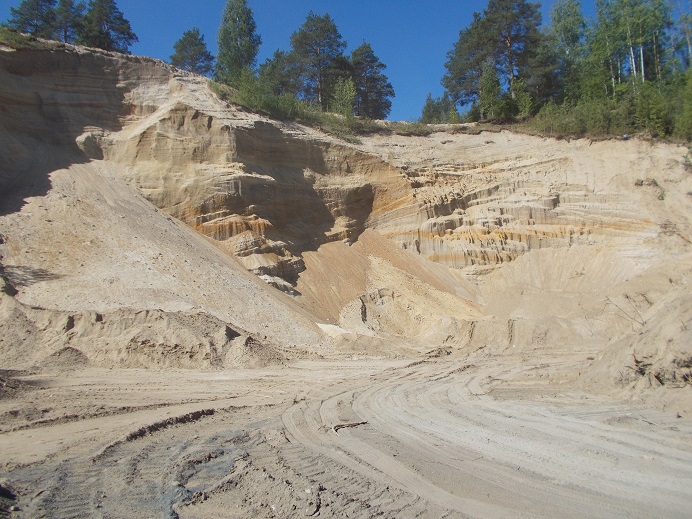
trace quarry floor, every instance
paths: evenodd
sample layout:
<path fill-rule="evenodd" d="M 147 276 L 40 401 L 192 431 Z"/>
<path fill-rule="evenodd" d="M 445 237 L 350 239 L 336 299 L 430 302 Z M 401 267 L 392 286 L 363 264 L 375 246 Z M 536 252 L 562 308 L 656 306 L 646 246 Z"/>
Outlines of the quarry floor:
<path fill-rule="evenodd" d="M 584 363 L 582 355 L 543 355 L 539 363 L 510 353 L 490 358 L 481 350 L 461 358 L 441 357 L 422 360 L 355 358 L 303 360 L 269 368 L 226 371 L 92 369 L 5 373 L 9 389 L 0 400 L 0 484 L 3 490 L 0 517 L 305 517 L 688 517 L 692 499 L 692 420 L 673 409 L 651 409 L 634 401 L 619 402 L 575 389 L 569 382 Z"/>

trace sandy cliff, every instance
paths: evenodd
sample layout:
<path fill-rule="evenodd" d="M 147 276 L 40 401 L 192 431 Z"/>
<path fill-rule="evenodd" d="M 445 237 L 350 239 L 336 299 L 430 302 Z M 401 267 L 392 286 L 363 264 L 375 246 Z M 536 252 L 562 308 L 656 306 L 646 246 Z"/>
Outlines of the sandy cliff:
<path fill-rule="evenodd" d="M 448 129 L 423 138 L 378 134 L 351 145 L 297 124 L 274 121 L 221 101 L 210 90 L 206 81 L 153 60 L 51 45 L 43 50 L 0 51 L 0 133 L 4 146 L 0 177 L 3 276 L 17 291 L 2 297 L 6 328 L 22 328 L 0 343 L 5 355 L 19 365 L 35 364 L 69 346 L 96 364 L 230 366 L 238 359 L 227 353 L 253 342 L 273 352 L 268 359 L 342 352 L 459 354 L 486 347 L 496 351 L 584 351 L 596 379 L 606 375 L 609 384 L 666 383 L 689 373 L 689 282 L 692 227 L 692 181 L 685 147 L 641 141 L 562 141 L 503 132 L 472 135 Z M 646 358 L 652 368 L 638 370 L 634 359 Z M 679 308 L 679 319 L 670 318 L 670 308 Z M 188 327 L 190 318 L 206 324 Z"/>

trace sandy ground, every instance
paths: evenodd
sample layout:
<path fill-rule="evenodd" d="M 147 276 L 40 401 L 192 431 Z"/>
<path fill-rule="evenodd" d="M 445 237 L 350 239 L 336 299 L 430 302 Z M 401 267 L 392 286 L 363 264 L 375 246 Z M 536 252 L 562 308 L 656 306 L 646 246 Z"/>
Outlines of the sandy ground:
<path fill-rule="evenodd" d="M 540 364 L 524 364 L 512 354 L 492 358 L 481 351 L 458 359 L 436 358 L 417 362 L 374 359 L 299 361 L 286 366 L 253 370 L 216 371 L 92 369 L 36 374 L 5 373 L 17 389 L 0 401 L 2 487 L 17 499 L 3 499 L 4 509 L 15 507 L 12 517 L 343 517 L 687 517 L 692 503 L 692 421 L 673 410 L 655 411 L 636 404 L 608 400 L 573 389 L 566 375 L 584 363 L 581 355 L 545 357 Z"/>

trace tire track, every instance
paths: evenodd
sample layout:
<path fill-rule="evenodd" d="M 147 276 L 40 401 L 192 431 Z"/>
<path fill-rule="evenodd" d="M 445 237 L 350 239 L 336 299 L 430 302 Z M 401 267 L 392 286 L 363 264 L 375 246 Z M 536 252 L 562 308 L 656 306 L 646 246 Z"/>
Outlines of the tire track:
<path fill-rule="evenodd" d="M 374 386 L 354 400 L 354 409 L 360 420 L 367 420 L 381 433 L 404 445 L 409 452 L 416 449 L 422 452 L 418 459 L 432 458 L 449 472 L 462 470 L 469 478 L 479 478 L 489 492 L 494 502 L 514 503 L 515 509 L 522 501 L 521 496 L 528 496 L 531 504 L 527 510 L 553 510 L 549 515 L 583 516 L 585 512 L 594 517 L 622 517 L 632 515 L 656 517 L 662 512 L 672 517 L 683 517 L 685 505 L 691 498 L 685 495 L 685 487 L 692 479 L 692 472 L 684 460 L 690 460 L 690 450 L 678 442 L 674 455 L 665 455 L 664 449 L 655 449 L 661 469 L 641 465 L 640 456 L 656 446 L 656 440 L 636 444 L 640 437 L 624 445 L 616 428 L 583 420 L 564 413 L 557 413 L 542 405 L 495 401 L 487 396 L 475 397 L 469 390 L 462 375 L 458 381 L 432 385 L 422 381 L 387 383 Z M 458 459 L 476 455 L 478 460 L 460 467 L 449 462 L 456 450 Z M 655 476 L 656 498 L 652 504 L 650 476 Z M 624 457 L 626 462 L 618 462 L 617 456 Z M 355 430 L 350 434 L 361 435 L 361 431 Z M 446 394 L 454 394 L 455 403 Z M 675 458 L 683 453 L 683 459 Z"/>
<path fill-rule="evenodd" d="M 523 364 L 512 355 L 497 358 L 467 358 L 462 361 L 432 360 L 367 370 L 347 362 L 311 365 L 311 370 L 299 370 L 304 379 L 298 382 L 282 371 L 251 378 L 231 376 L 225 390 L 246 395 L 196 403 L 187 402 L 148 412 L 139 410 L 122 417 L 94 417 L 82 423 L 59 424 L 7 434 L 16 450 L 22 437 L 37 443 L 68 431 L 96 431 L 83 446 L 72 437 L 64 449 L 37 463 L 14 467 L 10 475 L 13 487 L 27 489 L 20 501 L 25 517 L 127 518 L 132 517 L 206 518 L 216 516 L 265 518 L 302 516 L 339 517 L 469 517 L 473 518 L 548 517 L 686 517 L 692 502 L 692 446 L 684 431 L 651 426 L 635 417 L 623 422 L 618 419 L 633 407 L 572 393 L 565 387 L 549 391 L 526 381 L 526 374 L 553 364 L 549 359 L 537 366 Z M 359 427 L 335 429 L 335 425 L 360 423 Z M 654 415 L 650 423 L 662 421 Z"/>

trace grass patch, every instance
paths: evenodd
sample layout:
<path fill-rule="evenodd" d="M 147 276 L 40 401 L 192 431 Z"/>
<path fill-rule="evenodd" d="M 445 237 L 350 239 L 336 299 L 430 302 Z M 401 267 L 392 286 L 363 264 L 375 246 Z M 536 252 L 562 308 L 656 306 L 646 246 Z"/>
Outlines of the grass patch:
<path fill-rule="evenodd" d="M 41 49 L 49 47 L 46 44 L 34 37 L 17 31 L 8 27 L 0 26 L 0 44 L 16 50 L 25 49 Z"/>
<path fill-rule="evenodd" d="M 361 142 L 358 136 L 375 131 L 381 127 L 372 121 L 360 119 L 322 111 L 316 103 L 301 100 L 292 95 L 285 94 L 275 95 L 263 88 L 256 80 L 246 78 L 237 89 L 215 81 L 210 82 L 210 89 L 223 100 L 239 105 L 257 113 L 282 121 L 295 121 L 305 125 L 319 129 L 330 135 L 350 143 L 357 144 Z"/>
<path fill-rule="evenodd" d="M 427 124 L 419 122 L 396 122 L 389 125 L 389 127 L 393 133 L 403 136 L 429 136 L 434 132 L 433 128 Z"/>

